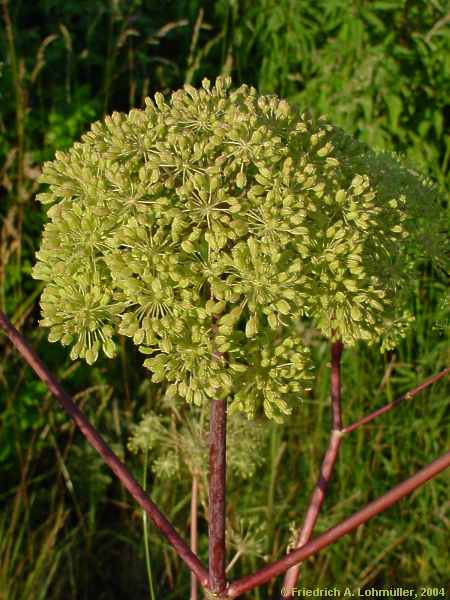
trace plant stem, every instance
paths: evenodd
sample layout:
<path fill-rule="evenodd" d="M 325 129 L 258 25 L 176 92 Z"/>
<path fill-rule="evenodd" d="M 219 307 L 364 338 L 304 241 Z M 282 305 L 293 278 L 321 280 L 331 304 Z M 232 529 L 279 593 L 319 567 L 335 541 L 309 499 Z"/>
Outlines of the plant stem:
<path fill-rule="evenodd" d="M 208 510 L 209 514 L 208 521 L 209 547 L 209 589 L 214 593 L 223 593 L 226 587 L 225 570 L 225 497 L 226 475 L 226 400 L 212 400 L 211 411 L 209 449 L 210 454 L 209 467 L 209 503 Z"/>
<path fill-rule="evenodd" d="M 226 597 L 235 598 L 281 574 L 294 565 L 316 554 L 324 548 L 332 544 L 345 535 L 349 533 L 378 514 L 384 511 L 401 499 L 443 471 L 450 466 L 450 450 L 443 455 L 406 480 L 397 485 L 388 492 L 367 505 L 362 509 L 300 548 L 292 551 L 281 559 L 262 569 L 233 583 L 228 587 Z"/>
<path fill-rule="evenodd" d="M 150 590 L 150 594 L 151 600 L 155 600 L 155 595 L 153 585 L 151 565 L 149 548 L 148 537 L 147 514 L 143 509 L 142 514 L 143 519 L 144 539 L 144 547 L 145 553 L 146 567 Z M 144 463 L 143 476 L 143 488 L 146 492 L 147 475 L 148 465 L 148 447 L 145 451 Z"/>
<path fill-rule="evenodd" d="M 331 434 L 329 444 L 322 463 L 319 478 L 312 495 L 310 501 L 303 525 L 299 531 L 295 547 L 299 548 L 303 546 L 310 540 L 322 506 L 326 495 L 327 486 L 331 477 L 341 442 L 341 433 L 334 429 Z M 295 587 L 300 573 L 301 564 L 299 563 L 289 569 L 285 575 L 283 587 L 285 591 L 283 598 L 292 598 L 292 591 Z"/>
<path fill-rule="evenodd" d="M 213 399 L 211 403 L 209 444 L 208 519 L 209 567 L 208 591 L 214 594 L 221 594 L 226 590 L 225 559 L 225 525 L 226 509 L 225 505 L 226 493 L 226 438 L 227 410 L 226 399 Z M 213 343 L 212 361 L 221 361 L 226 355 L 217 350 Z M 217 335 L 219 315 L 213 315 L 212 322 L 212 329 L 213 339 Z"/>
<path fill-rule="evenodd" d="M 0 311 L 0 326 L 6 333 L 10 340 L 24 359 L 31 367 L 70 416 L 73 420 L 90 445 L 98 452 L 108 466 L 138 503 L 150 517 L 155 525 L 172 546 L 180 557 L 205 587 L 208 582 L 208 572 L 199 560 L 191 551 L 186 543 L 178 534 L 168 519 L 162 514 L 158 508 L 147 496 L 145 492 L 126 467 L 112 451 L 70 397 L 45 366 L 41 360 L 22 335 L 13 327 L 4 314 Z"/>
<path fill-rule="evenodd" d="M 348 426 L 342 429 L 342 433 L 346 434 L 373 420 L 377 417 L 389 411 L 404 400 L 411 399 L 417 395 L 424 389 L 433 383 L 434 383 L 450 373 L 450 367 L 447 367 L 436 375 L 432 376 L 424 381 L 418 386 L 409 391 L 393 401 L 376 410 Z"/>
<path fill-rule="evenodd" d="M 198 476 L 195 472 L 192 477 L 191 506 L 190 540 L 191 551 L 196 555 L 197 555 L 198 515 Z M 191 589 L 190 600 L 197 600 L 197 579 L 193 573 L 191 573 Z"/>
<path fill-rule="evenodd" d="M 326 496 L 327 487 L 332 475 L 334 467 L 338 454 L 342 437 L 341 429 L 342 425 L 341 404 L 340 362 L 343 346 L 339 340 L 331 345 L 331 396 L 332 418 L 332 429 L 327 450 L 322 463 L 319 477 L 311 498 L 302 528 L 299 530 L 295 548 L 300 548 L 310 540 L 323 503 Z M 300 563 L 289 569 L 285 575 L 283 587 L 284 593 L 283 598 L 291 598 L 293 589 L 296 584 L 300 571 Z"/>
<path fill-rule="evenodd" d="M 341 404 L 341 357 L 343 349 L 343 345 L 341 341 L 332 342 L 331 353 L 331 390 L 332 412 L 332 426 L 334 431 L 340 431 L 342 427 Z"/>
<path fill-rule="evenodd" d="M 232 569 L 232 568 L 243 554 L 243 552 L 242 550 L 238 550 L 233 558 L 227 566 L 226 568 L 226 572 L 227 572 Z"/>

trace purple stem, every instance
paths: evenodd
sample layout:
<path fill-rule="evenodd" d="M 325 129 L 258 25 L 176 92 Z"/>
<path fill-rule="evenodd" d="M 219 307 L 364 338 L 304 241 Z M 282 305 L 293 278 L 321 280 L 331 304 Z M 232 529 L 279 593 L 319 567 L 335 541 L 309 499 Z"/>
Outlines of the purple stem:
<path fill-rule="evenodd" d="M 430 385 L 444 377 L 446 375 L 450 373 L 450 367 L 448 367 L 437 374 L 425 380 L 419 385 L 393 401 L 376 410 L 348 426 L 343 428 L 342 433 L 346 434 L 371 421 L 377 417 L 391 410 L 392 409 L 404 400 L 411 399 L 417 395 L 424 389 Z"/>
<path fill-rule="evenodd" d="M 209 493 L 209 514 L 208 523 L 209 545 L 209 589 L 214 593 L 222 594 L 226 588 L 225 565 L 225 500 L 226 478 L 226 400 L 212 400 L 211 411 L 210 432 Z"/>
<path fill-rule="evenodd" d="M 331 347 L 331 395 L 332 417 L 332 429 L 327 450 L 322 463 L 319 477 L 311 498 L 302 528 L 299 530 L 295 547 L 300 548 L 310 540 L 323 503 L 325 499 L 328 485 L 331 478 L 339 450 L 342 437 L 341 428 L 342 424 L 341 407 L 340 363 L 343 347 L 341 341 L 335 341 Z M 300 562 L 290 568 L 285 575 L 283 586 L 283 598 L 291 598 L 300 573 Z"/>
<path fill-rule="evenodd" d="M 349 533 L 373 517 L 387 509 L 395 503 L 443 471 L 450 466 L 450 450 L 414 475 L 396 486 L 382 496 L 367 505 L 362 509 L 300 548 L 292 551 L 281 559 L 252 574 L 232 583 L 227 590 L 226 598 L 236 598 L 246 592 L 267 582 L 273 578 L 281 574 L 294 565 L 316 554 L 324 548 L 332 544 L 345 535 Z"/>
<path fill-rule="evenodd" d="M 263 584 L 320 551 L 392 505 L 450 466 L 450 451 L 439 458 L 417 473 L 339 524 L 275 562 L 254 573 L 239 580 L 226 587 L 225 572 L 225 488 L 226 460 L 226 400 L 212 400 L 210 448 L 209 514 L 210 558 L 209 573 L 196 556 L 179 536 L 172 525 L 149 498 L 124 465 L 110 449 L 73 401 L 48 370 L 20 333 L 13 327 L 4 314 L 0 311 L 0 325 L 18 351 L 69 414 L 92 447 L 101 455 L 108 466 L 149 516 L 203 586 L 224 598 L 236 598 L 247 591 Z M 368 422 L 397 405 L 400 401 L 413 397 L 427 386 L 443 377 L 450 372 L 450 367 L 430 378 L 403 396 L 341 430 L 340 393 L 340 375 L 339 368 L 342 346 L 340 342 L 335 342 L 332 347 L 332 397 L 333 429 L 329 446 L 322 467 L 321 477 L 315 491 L 319 494 L 328 480 L 336 457 L 341 435 L 347 433 Z M 318 512 L 313 496 L 310 506 L 311 513 Z M 214 352 L 214 359 L 220 359 L 221 353 Z M 312 522 L 306 515 L 305 521 Z"/>
<path fill-rule="evenodd" d="M 145 511 L 159 530 L 172 546 L 180 557 L 199 580 L 204 587 L 208 585 L 208 572 L 196 556 L 191 551 L 185 541 L 178 535 L 173 526 L 148 497 L 143 489 L 130 473 L 126 467 L 110 449 L 96 430 L 45 366 L 33 349 L 29 345 L 24 338 L 13 326 L 4 314 L 0 311 L 0 325 L 23 358 L 35 372 L 59 402 L 64 409 L 68 413 L 89 443 L 102 457 L 105 462 L 137 502 Z"/>
<path fill-rule="evenodd" d="M 209 495 L 208 508 L 209 573 L 209 580 L 208 589 L 215 594 L 222 595 L 226 588 L 225 559 L 226 548 L 225 542 L 226 496 L 226 443 L 227 421 L 227 407 L 225 399 L 211 401 L 209 445 L 209 472 L 208 491 Z M 212 361 L 221 361 L 226 355 L 217 350 L 213 345 Z M 219 315 L 213 315 L 212 322 L 213 339 L 217 335 Z"/>
<path fill-rule="evenodd" d="M 195 472 L 192 477 L 191 506 L 191 515 L 190 534 L 191 550 L 196 556 L 197 552 L 198 521 L 198 476 Z M 191 573 L 191 589 L 190 600 L 197 600 L 197 579 L 193 573 Z"/>

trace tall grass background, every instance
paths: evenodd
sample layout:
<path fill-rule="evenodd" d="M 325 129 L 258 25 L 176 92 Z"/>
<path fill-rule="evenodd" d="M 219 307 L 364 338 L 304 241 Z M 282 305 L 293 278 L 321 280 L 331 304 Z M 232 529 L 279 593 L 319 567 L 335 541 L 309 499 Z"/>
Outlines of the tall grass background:
<path fill-rule="evenodd" d="M 430 175 L 447 195 L 450 187 L 450 7 L 447 1 L 429 0 L 220 0 L 211 2 L 196 0 L 69 0 L 1 1 L 0 73 L 0 307 L 29 340 L 115 450 L 141 480 L 145 461 L 126 449 L 131 427 L 147 409 L 161 410 L 161 388 L 151 383 L 134 347 L 122 338 L 120 355 L 112 361 L 101 360 L 93 367 L 70 361 L 67 350 L 47 342 L 45 332 L 37 327 L 41 287 L 30 275 L 46 214 L 34 200 L 41 163 L 75 142 L 91 122 L 113 111 L 143 106 L 143 99 L 157 91 L 170 92 L 187 82 L 197 86 L 203 78 L 230 73 L 236 86 L 244 82 L 321 114 L 373 146 L 398 152 L 413 168 Z M 140 511 L 80 436 L 44 387 L 0 336 L 0 600 L 113 600 L 149 598 Z M 292 527 L 300 525 L 326 444 L 329 426 L 329 344 L 308 327 L 318 376 L 310 395 L 283 426 L 265 422 L 264 463 L 249 480 L 230 479 L 228 510 L 230 522 L 237 526 L 239 515 L 253 524 L 241 557 L 228 574 L 235 578 L 285 553 Z M 446 586 L 448 581 L 449 479 L 446 473 L 305 564 L 302 576 L 303 587 Z M 345 439 L 327 502 L 315 532 L 320 533 L 438 456 L 449 445 L 449 378 Z M 384 354 L 361 345 L 343 352 L 343 409 L 346 423 L 401 394 L 450 363 L 450 306 L 448 275 L 425 263 L 410 304 L 417 320 L 397 350 Z M 149 525 L 151 567 L 157 598 L 179 599 L 188 597 L 189 573 Z M 190 480 L 148 476 L 149 493 L 187 538 Z M 247 596 L 259 600 L 276 597 L 281 584 L 279 579 Z M 201 512 L 199 553 L 207 561 L 206 525 Z M 186 420 L 190 418 L 190 407 L 179 407 Z"/>

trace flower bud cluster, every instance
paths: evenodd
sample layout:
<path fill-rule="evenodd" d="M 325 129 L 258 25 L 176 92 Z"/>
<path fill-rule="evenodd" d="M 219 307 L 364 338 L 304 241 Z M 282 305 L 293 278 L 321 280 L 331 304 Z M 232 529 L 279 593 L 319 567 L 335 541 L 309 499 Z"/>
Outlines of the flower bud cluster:
<path fill-rule="evenodd" d="M 292 400 L 300 398 L 310 378 L 309 349 L 291 334 L 294 322 L 309 316 L 324 335 L 351 345 L 360 339 L 372 343 L 388 337 L 387 347 L 402 335 L 411 315 L 404 315 L 401 304 L 414 278 L 414 270 L 420 252 L 448 260 L 448 241 L 442 233 L 434 190 L 390 156 L 373 152 L 321 118 L 316 119 L 274 96 L 259 96 L 254 88 L 244 85 L 232 91 L 230 78 L 218 78 L 213 87 L 205 78 L 199 90 L 187 84 L 167 100 L 158 92 L 143 110 L 131 110 L 128 115 L 116 113 L 93 126 L 68 152 L 58 152 L 54 161 L 45 163 L 41 180 L 49 189 L 37 197 L 51 207 L 33 276 L 47 283 L 42 299 L 43 325 L 51 327 L 51 340 L 73 345 L 71 356 L 84 358 L 92 365 L 101 350 L 108 356 L 114 355 L 116 333 L 129 336 L 147 357 L 144 364 L 153 372 L 152 380 L 168 382 L 170 392 L 198 405 L 213 397 L 229 398 L 231 408 L 252 415 L 262 406 L 267 416 L 278 419 L 291 411 Z M 431 242 L 424 233 L 422 204 L 427 203 L 427 229 L 434 234 Z M 217 331 L 213 331 L 213 318 L 217 317 Z M 221 357 L 211 359 L 217 349 Z"/>

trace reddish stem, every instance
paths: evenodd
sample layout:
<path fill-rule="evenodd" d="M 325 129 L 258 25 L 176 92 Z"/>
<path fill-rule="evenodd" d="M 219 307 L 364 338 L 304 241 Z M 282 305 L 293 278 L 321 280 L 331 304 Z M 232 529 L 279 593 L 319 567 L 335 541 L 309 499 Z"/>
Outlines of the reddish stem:
<path fill-rule="evenodd" d="M 225 399 L 211 401 L 209 445 L 209 471 L 208 492 L 209 496 L 208 509 L 209 572 L 208 590 L 214 594 L 222 595 L 226 588 L 225 557 L 226 550 L 225 545 L 226 495 L 226 452 L 227 408 Z M 215 314 L 212 318 L 213 347 L 212 360 L 219 362 L 226 358 L 225 354 L 216 349 L 214 339 L 218 332 L 218 322 L 220 315 Z"/>
<path fill-rule="evenodd" d="M 397 485 L 385 494 L 367 505 L 362 509 L 300 548 L 292 551 L 281 559 L 262 569 L 231 584 L 227 591 L 226 597 L 235 598 L 281 574 L 294 565 L 316 554 L 321 550 L 355 529 L 373 517 L 387 509 L 395 503 L 443 471 L 450 466 L 450 451 L 437 459 L 410 478 Z"/>
<path fill-rule="evenodd" d="M 124 465 L 110 449 L 73 401 L 48 370 L 20 333 L 13 327 L 4 314 L 0 312 L 0 324 L 15 347 L 68 413 L 91 445 L 103 458 L 105 462 L 152 520 L 204 587 L 224 598 L 235 598 L 247 591 L 263 584 L 331 544 L 384 510 L 450 466 L 450 451 L 350 517 L 316 538 L 293 551 L 283 558 L 251 575 L 241 579 L 226 588 L 225 573 L 225 493 L 226 453 L 226 404 L 224 400 L 213 400 L 211 413 L 209 506 L 210 563 L 208 572 L 188 546 L 179 536 L 172 525 L 149 498 Z M 340 342 L 335 342 L 332 347 L 332 397 L 333 429 L 329 446 L 322 467 L 322 471 L 306 517 L 305 524 L 314 525 L 311 515 L 318 514 L 320 506 L 313 500 L 315 495 L 321 504 L 337 453 L 341 434 L 347 433 L 368 422 L 392 408 L 404 399 L 412 398 L 427 386 L 443 377 L 450 372 L 450 367 L 430 378 L 400 398 L 341 430 L 339 363 L 342 349 Z M 213 356 L 216 360 L 221 358 L 221 353 L 214 351 Z"/>
<path fill-rule="evenodd" d="M 341 404 L 341 371 L 340 371 L 343 346 L 342 342 L 338 340 L 338 341 L 332 343 L 331 350 L 331 389 L 332 411 L 332 426 L 333 430 L 340 431 L 342 427 Z"/>
<path fill-rule="evenodd" d="M 198 477 L 195 472 L 192 477 L 191 506 L 190 540 L 191 544 L 191 550 L 195 556 L 197 554 L 198 518 L 197 509 L 198 511 Z M 191 574 L 191 589 L 190 600 L 197 600 L 197 579 L 193 572 Z"/>
<path fill-rule="evenodd" d="M 418 386 L 409 391 L 395 400 L 374 411 L 371 413 L 348 426 L 343 428 L 342 432 L 346 434 L 371 421 L 377 417 L 389 411 L 404 400 L 411 399 L 417 395 L 424 389 L 442 378 L 446 375 L 450 373 L 450 367 L 448 367 L 439 373 L 425 380 Z"/>
<path fill-rule="evenodd" d="M 222 594 L 226 588 L 225 567 L 225 500 L 226 478 L 226 400 L 212 400 L 211 411 L 209 448 L 210 448 L 209 477 L 209 514 L 208 523 L 209 545 L 209 589 L 214 593 Z"/>
<path fill-rule="evenodd" d="M 24 338 L 13 326 L 2 312 L 0 312 L 0 325 L 20 354 L 43 382 L 73 420 L 90 445 L 100 454 L 105 462 L 137 502 L 145 511 L 159 530 L 173 547 L 177 553 L 205 587 L 208 582 L 208 572 L 199 560 L 191 551 L 185 541 L 178 535 L 173 526 L 148 497 L 143 489 L 130 473 L 126 467 L 110 449 L 96 430 L 45 366 L 33 349 L 29 345 Z"/>
<path fill-rule="evenodd" d="M 341 407 L 340 363 L 343 346 L 339 340 L 331 345 L 331 396 L 332 418 L 332 429 L 327 450 L 322 463 L 319 478 L 312 494 L 303 525 L 298 534 L 295 547 L 300 548 L 310 540 L 323 503 L 325 499 L 328 485 L 332 475 L 339 450 L 342 437 L 341 428 L 342 422 Z M 290 568 L 285 575 L 283 587 L 283 598 L 292 598 L 292 594 L 300 573 L 300 563 Z"/>

